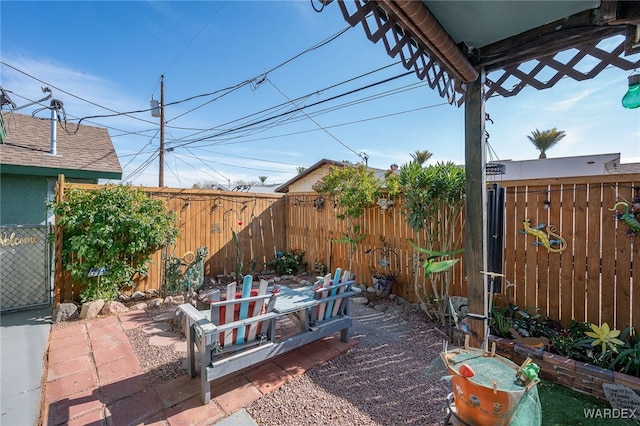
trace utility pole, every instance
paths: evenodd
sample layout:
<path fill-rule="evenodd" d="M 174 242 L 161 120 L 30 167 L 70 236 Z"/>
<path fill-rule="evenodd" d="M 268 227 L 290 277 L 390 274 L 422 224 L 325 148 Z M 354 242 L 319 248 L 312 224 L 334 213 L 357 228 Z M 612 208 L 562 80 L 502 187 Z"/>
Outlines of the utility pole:
<path fill-rule="evenodd" d="M 161 79 L 160 108 L 160 135 L 159 168 L 159 187 L 164 187 L 164 130 L 164 77 L 165 76 L 161 75 Z"/>

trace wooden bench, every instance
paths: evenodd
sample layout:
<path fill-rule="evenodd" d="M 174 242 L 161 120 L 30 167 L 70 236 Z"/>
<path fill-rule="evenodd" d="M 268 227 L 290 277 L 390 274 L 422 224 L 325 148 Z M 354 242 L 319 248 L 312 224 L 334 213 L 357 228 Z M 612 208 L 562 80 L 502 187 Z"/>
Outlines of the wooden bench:
<path fill-rule="evenodd" d="M 349 297 L 357 293 L 352 288 L 353 280 L 341 280 L 341 270 L 337 269 L 334 277 L 325 277 L 312 286 L 294 289 L 283 286 L 268 287 L 268 282 L 261 280 L 257 289 L 252 288 L 252 276 L 245 277 L 241 291 L 237 292 L 235 283 L 228 285 L 224 300 L 217 300 L 220 296 L 215 294 L 209 310 L 200 311 L 190 304 L 183 304 L 178 307 L 186 316 L 185 333 L 187 340 L 187 372 L 192 378 L 196 377 L 195 350 L 200 354 L 201 398 L 206 405 L 211 400 L 211 381 L 264 361 L 340 331 L 342 341 L 348 342 L 352 320 L 349 314 Z M 280 340 L 276 340 L 276 321 L 287 315 L 298 327 L 298 333 Z"/>

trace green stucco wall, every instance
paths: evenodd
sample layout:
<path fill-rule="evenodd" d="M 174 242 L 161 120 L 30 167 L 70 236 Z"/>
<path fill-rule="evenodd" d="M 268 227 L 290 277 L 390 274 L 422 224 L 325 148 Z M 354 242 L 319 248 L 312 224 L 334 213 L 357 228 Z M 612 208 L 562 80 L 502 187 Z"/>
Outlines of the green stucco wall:
<path fill-rule="evenodd" d="M 0 177 L 0 225 L 19 224 L 42 225 L 46 223 L 47 177 L 41 176 L 35 176 L 3 174 Z"/>

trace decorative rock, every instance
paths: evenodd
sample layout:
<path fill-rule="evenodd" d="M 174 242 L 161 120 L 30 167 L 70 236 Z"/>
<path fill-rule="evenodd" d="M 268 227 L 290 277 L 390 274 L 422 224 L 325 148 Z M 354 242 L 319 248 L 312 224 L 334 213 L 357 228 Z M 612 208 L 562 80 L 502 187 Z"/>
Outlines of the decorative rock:
<path fill-rule="evenodd" d="M 373 287 L 368 287 L 367 286 L 366 291 L 370 293 L 375 293 L 376 291 L 377 290 Z"/>
<path fill-rule="evenodd" d="M 397 296 L 395 294 L 391 293 L 390 293 L 388 297 L 389 297 L 390 300 L 392 300 L 396 299 Z"/>
<path fill-rule="evenodd" d="M 281 277 L 275 276 L 277 277 L 273 277 L 273 281 L 276 282 L 278 282 L 282 280 Z"/>
<path fill-rule="evenodd" d="M 147 304 L 143 302 L 140 302 L 130 307 L 130 310 L 143 310 L 147 309 Z"/>
<path fill-rule="evenodd" d="M 399 296 L 396 296 L 395 301 L 396 299 L 396 303 L 400 305 L 401 304 L 405 304 L 406 302 L 407 301 L 403 298 Z"/>
<path fill-rule="evenodd" d="M 128 309 L 123 303 L 115 301 L 107 301 L 102 309 L 100 313 L 103 315 L 117 315 L 128 311 Z"/>
<path fill-rule="evenodd" d="M 55 322 L 61 322 L 71 320 L 78 318 L 79 314 L 77 305 L 73 303 L 61 303 L 54 311 L 52 320 Z"/>
<path fill-rule="evenodd" d="M 184 304 L 186 301 L 185 302 L 185 297 L 182 295 L 178 295 L 173 298 L 173 302 L 172 303 L 176 305 Z"/>
<path fill-rule="evenodd" d="M 145 293 L 140 291 L 137 291 L 132 294 L 131 299 L 136 300 L 142 299 L 145 297 Z"/>
<path fill-rule="evenodd" d="M 374 309 L 378 311 L 383 312 L 387 311 L 388 307 L 388 306 L 383 304 L 379 304 L 374 306 Z"/>
<path fill-rule="evenodd" d="M 168 311 L 163 313 L 155 316 L 153 318 L 155 322 L 160 322 L 171 321 L 175 314 L 175 310 L 170 310 Z"/>
<path fill-rule="evenodd" d="M 368 303 L 368 299 L 365 297 L 351 297 L 350 299 L 352 303 L 354 303 L 360 305 L 365 305 Z"/>
<path fill-rule="evenodd" d="M 281 278 L 281 280 L 290 281 L 294 281 L 295 276 L 291 275 L 282 275 Z"/>
<path fill-rule="evenodd" d="M 128 301 L 131 298 L 128 295 L 124 294 L 119 294 L 118 299 L 119 301 L 124 302 Z"/>
<path fill-rule="evenodd" d="M 105 304 L 104 300 L 100 299 L 82 304 L 82 306 L 79 318 L 82 319 L 91 319 L 96 318 L 104 306 Z"/>
<path fill-rule="evenodd" d="M 148 296 L 154 296 L 158 294 L 158 290 L 156 289 L 149 289 L 145 290 L 145 292 Z"/>
<path fill-rule="evenodd" d="M 162 306 L 163 304 L 163 299 L 159 298 L 155 298 L 150 302 L 148 304 L 148 308 L 158 308 Z"/>
<path fill-rule="evenodd" d="M 173 298 L 172 296 L 167 296 L 164 300 L 164 304 L 172 304 L 174 299 Z"/>
<path fill-rule="evenodd" d="M 603 383 L 602 385 L 603 391 L 607 399 L 613 408 L 619 410 L 626 410 L 629 412 L 637 413 L 640 408 L 640 396 L 632 389 L 626 386 L 617 384 Z M 639 414 L 635 414 L 636 418 Z"/>
<path fill-rule="evenodd" d="M 169 331 L 171 327 L 169 323 L 165 322 L 161 322 L 157 323 L 151 324 L 144 326 L 141 330 L 145 333 L 151 335 L 160 334 L 160 333 Z"/>
<path fill-rule="evenodd" d="M 152 346 L 161 346 L 161 347 L 174 345 L 176 343 L 180 341 L 181 336 L 177 333 L 166 331 L 168 332 L 162 332 L 158 334 L 152 335 L 149 340 L 149 345 Z"/>

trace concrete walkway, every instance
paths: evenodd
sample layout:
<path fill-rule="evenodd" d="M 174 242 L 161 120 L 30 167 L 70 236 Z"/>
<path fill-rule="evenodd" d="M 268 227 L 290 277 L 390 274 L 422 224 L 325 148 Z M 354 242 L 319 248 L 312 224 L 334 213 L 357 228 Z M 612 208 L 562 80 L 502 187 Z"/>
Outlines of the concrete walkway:
<path fill-rule="evenodd" d="M 41 404 L 41 385 L 43 376 L 44 362 L 51 326 L 51 307 L 37 309 L 0 315 L 0 424 L 16 426 L 32 426 L 37 425 Z"/>

